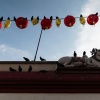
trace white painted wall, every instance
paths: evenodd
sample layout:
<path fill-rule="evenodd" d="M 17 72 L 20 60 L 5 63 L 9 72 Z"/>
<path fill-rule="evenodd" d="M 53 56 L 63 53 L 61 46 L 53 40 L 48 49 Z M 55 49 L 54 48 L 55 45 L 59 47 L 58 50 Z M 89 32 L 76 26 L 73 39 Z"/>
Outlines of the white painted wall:
<path fill-rule="evenodd" d="M 79 93 L 81 94 L 77 93 L 69 94 L 71 93 L 66 93 L 62 94 L 64 93 L 58 93 L 60 94 L 54 93 L 55 94 L 51 93 L 47 94 L 40 93 L 40 94 L 37 93 L 33 94 L 34 93 L 27 94 L 29 93 L 22 94 L 18 93 L 14 94 L 16 93 L 10 94 L 0 93 L 0 100 L 100 100 L 100 93 L 89 93 L 91 94 L 87 93 Z"/>
<path fill-rule="evenodd" d="M 33 72 L 37 72 L 42 70 L 51 71 L 55 71 L 57 68 L 57 64 L 56 63 L 54 64 L 50 63 L 52 64 L 44 64 L 46 63 L 42 64 L 44 63 L 38 64 L 39 63 L 35 64 L 36 63 L 30 64 L 32 63 L 28 64 L 16 63 L 17 64 L 13 63 L 8 64 L 10 63 L 2 63 L 4 64 L 0 64 L 0 71 L 9 71 L 10 66 L 11 67 L 16 70 L 18 71 L 18 66 L 20 65 L 23 71 L 28 71 L 29 66 L 31 65 L 32 66 L 32 70 Z"/>

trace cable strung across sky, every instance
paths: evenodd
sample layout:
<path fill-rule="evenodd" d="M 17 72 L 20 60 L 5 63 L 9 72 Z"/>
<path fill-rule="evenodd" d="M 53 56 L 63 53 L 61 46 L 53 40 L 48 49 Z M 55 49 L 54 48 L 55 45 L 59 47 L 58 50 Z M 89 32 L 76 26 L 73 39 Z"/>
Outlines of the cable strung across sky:
<path fill-rule="evenodd" d="M 81 17 L 75 17 L 71 15 L 68 15 L 64 18 L 55 17 L 57 18 L 55 19 L 53 19 L 52 15 L 50 18 L 46 18 L 45 15 L 43 19 L 39 19 L 39 17 L 35 18 L 32 16 L 30 20 L 26 19 L 28 18 L 26 17 L 27 18 L 21 17 L 16 18 L 15 16 L 13 20 L 10 20 L 9 16 L 7 19 L 8 20 L 3 20 L 3 17 L 0 18 L 0 28 L 2 28 L 2 26 L 4 26 L 4 29 L 10 27 L 11 23 L 11 21 L 15 21 L 17 27 L 21 29 L 23 29 L 27 27 L 28 25 L 28 21 L 31 21 L 33 25 L 35 25 L 39 23 L 39 20 L 41 20 L 41 27 L 43 30 L 48 29 L 50 29 L 52 26 L 52 20 L 56 20 L 56 25 L 58 28 L 61 24 L 61 20 L 63 19 L 64 20 L 64 24 L 68 27 L 72 27 L 75 23 L 76 20 L 74 19 L 79 18 L 80 23 L 83 25 L 85 25 L 86 21 L 86 19 L 84 18 L 87 18 L 87 23 L 90 25 L 94 25 L 98 22 L 99 18 L 99 17 L 98 13 L 94 14 L 90 14 L 88 17 L 83 17 L 82 13 L 80 16 Z M 5 25 L 2 25 L 2 21 L 5 21 L 4 24 Z"/>

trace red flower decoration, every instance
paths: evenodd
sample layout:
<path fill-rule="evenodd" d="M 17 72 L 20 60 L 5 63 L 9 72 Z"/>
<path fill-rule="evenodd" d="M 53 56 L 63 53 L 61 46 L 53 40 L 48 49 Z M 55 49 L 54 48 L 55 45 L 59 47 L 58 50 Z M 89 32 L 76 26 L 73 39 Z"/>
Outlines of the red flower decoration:
<path fill-rule="evenodd" d="M 2 23 L 3 17 L 1 17 L 0 20 L 0 30 L 2 27 Z"/>
<path fill-rule="evenodd" d="M 75 22 L 75 18 L 74 17 L 69 15 L 70 16 L 66 16 L 64 19 L 64 24 L 68 27 L 72 27 L 73 26 Z"/>
<path fill-rule="evenodd" d="M 44 29 L 50 29 L 52 25 L 52 20 L 45 17 L 44 18 L 41 22 L 41 25 L 42 29 L 46 30 Z"/>
<path fill-rule="evenodd" d="M 95 25 L 98 21 L 99 20 L 98 13 L 94 14 L 92 14 L 88 16 L 87 21 L 89 25 Z"/>
<path fill-rule="evenodd" d="M 21 29 L 23 29 L 27 27 L 28 26 L 28 22 L 27 18 L 20 17 L 16 19 L 15 17 L 14 19 L 16 23 L 16 26 Z"/>
<path fill-rule="evenodd" d="M 2 22 L 0 20 L 0 30 L 2 27 Z"/>

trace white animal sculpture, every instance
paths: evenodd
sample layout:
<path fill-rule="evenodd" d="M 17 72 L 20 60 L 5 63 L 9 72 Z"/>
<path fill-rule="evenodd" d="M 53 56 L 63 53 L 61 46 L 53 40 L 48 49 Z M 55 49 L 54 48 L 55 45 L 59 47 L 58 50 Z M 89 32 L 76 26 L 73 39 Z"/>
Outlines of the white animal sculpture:
<path fill-rule="evenodd" d="M 95 49 L 93 48 L 91 52 L 92 54 L 92 56 L 88 58 L 86 55 L 83 55 L 83 57 L 72 57 L 68 56 L 60 58 L 58 61 L 58 63 L 62 64 L 63 65 L 65 66 L 63 67 L 69 67 L 80 66 L 85 65 L 87 67 L 100 67 L 100 50 L 99 49 Z"/>
<path fill-rule="evenodd" d="M 58 62 L 59 63 L 63 65 L 65 66 L 63 67 L 71 67 L 78 66 L 82 66 L 87 64 L 88 63 L 85 63 L 89 61 L 87 59 L 89 58 L 85 55 L 82 57 L 74 57 L 66 56 L 59 59 Z"/>
<path fill-rule="evenodd" d="M 93 52 L 90 53 L 93 53 L 93 56 L 87 59 L 86 62 L 88 65 L 88 67 L 100 67 L 100 49 L 93 49 Z"/>

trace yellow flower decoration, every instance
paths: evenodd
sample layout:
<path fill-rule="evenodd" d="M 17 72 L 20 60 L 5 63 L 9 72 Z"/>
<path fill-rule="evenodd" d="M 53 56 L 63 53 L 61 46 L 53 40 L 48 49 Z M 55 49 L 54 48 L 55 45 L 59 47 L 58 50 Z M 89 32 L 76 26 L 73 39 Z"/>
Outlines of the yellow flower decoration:
<path fill-rule="evenodd" d="M 7 28 L 9 28 L 11 24 L 10 18 L 8 16 L 8 18 L 4 23 L 4 29 Z"/>
<path fill-rule="evenodd" d="M 32 15 L 31 20 L 32 24 L 35 25 L 39 23 L 39 17 L 35 18 L 34 19 Z"/>
<path fill-rule="evenodd" d="M 58 17 L 56 17 L 56 26 L 59 27 L 61 23 L 61 19 Z"/>
<path fill-rule="evenodd" d="M 86 22 L 84 17 L 81 15 L 80 16 L 79 20 L 82 25 L 85 25 Z"/>

